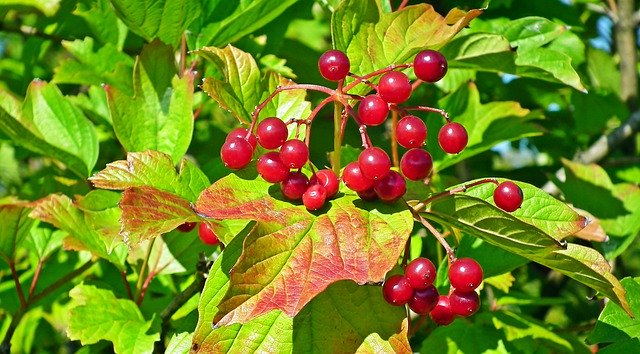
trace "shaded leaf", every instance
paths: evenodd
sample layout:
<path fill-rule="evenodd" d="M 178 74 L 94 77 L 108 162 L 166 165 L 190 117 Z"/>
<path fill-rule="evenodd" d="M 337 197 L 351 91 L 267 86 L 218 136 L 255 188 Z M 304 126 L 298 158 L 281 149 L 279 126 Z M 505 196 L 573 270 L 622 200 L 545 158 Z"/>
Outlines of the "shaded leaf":
<path fill-rule="evenodd" d="M 119 50 L 123 49 L 124 42 L 128 31 L 126 26 L 119 20 L 110 4 L 110 0 L 98 0 L 92 2 L 90 5 L 80 2 L 76 5 L 77 7 L 74 13 L 83 18 L 91 29 L 96 39 L 103 43 L 110 43 L 116 46 Z"/>
<path fill-rule="evenodd" d="M 508 40 L 513 47 L 518 47 L 518 50 L 525 50 L 533 48 L 537 48 L 552 41 L 557 38 L 563 33 L 568 30 L 568 27 L 552 21 L 546 18 L 533 16 L 513 20 L 508 22 L 504 28 L 499 32 Z"/>
<path fill-rule="evenodd" d="M 13 259 L 16 248 L 20 246 L 28 236 L 35 222 L 35 220 L 28 217 L 31 210 L 26 204 L 17 202 L 9 204 L 0 204 L 0 236 L 0 257 L 8 263 Z"/>
<path fill-rule="evenodd" d="M 629 338 L 640 338 L 640 278 L 626 278 L 620 281 L 627 292 L 632 313 L 634 318 L 630 317 L 619 305 L 612 302 L 607 303 L 604 309 L 601 313 L 594 329 L 587 338 L 588 343 L 608 343 L 622 341 Z"/>
<path fill-rule="evenodd" d="M 49 17 L 53 16 L 58 10 L 60 6 L 60 0 L 3 0 L 1 6 L 24 6 L 31 7 L 35 8 L 40 11 L 44 14 Z"/>

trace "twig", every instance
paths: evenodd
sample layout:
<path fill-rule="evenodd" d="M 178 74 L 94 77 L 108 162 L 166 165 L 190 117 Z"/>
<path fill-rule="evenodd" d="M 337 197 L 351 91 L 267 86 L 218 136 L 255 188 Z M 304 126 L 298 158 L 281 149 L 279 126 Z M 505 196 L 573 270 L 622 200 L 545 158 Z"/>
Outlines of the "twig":
<path fill-rule="evenodd" d="M 19 298 L 21 306 L 21 308 L 25 308 L 27 307 L 27 303 L 25 299 L 21 284 L 15 266 L 15 262 L 13 258 L 12 257 L 9 261 L 9 265 L 10 269 L 16 288 L 17 294 Z"/>
<path fill-rule="evenodd" d="M 36 285 L 39 279 L 44 262 L 44 260 L 43 259 L 39 259 L 33 278 L 31 283 L 27 300 L 31 299 L 35 290 Z"/>
<path fill-rule="evenodd" d="M 127 279 L 127 276 L 126 271 L 121 271 L 120 274 L 126 289 L 129 299 L 134 300 L 134 298 L 131 287 Z"/>

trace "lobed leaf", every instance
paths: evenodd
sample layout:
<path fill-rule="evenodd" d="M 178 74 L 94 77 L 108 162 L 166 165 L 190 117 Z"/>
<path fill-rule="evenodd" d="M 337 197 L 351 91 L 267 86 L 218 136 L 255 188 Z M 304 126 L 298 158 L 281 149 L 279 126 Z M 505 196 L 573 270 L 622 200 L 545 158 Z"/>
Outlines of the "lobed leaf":
<path fill-rule="evenodd" d="M 31 210 L 26 203 L 14 202 L 16 203 L 0 204 L 0 229 L 0 257 L 8 263 L 14 259 L 16 248 L 22 245 L 29 235 L 36 221 L 28 217 Z"/>

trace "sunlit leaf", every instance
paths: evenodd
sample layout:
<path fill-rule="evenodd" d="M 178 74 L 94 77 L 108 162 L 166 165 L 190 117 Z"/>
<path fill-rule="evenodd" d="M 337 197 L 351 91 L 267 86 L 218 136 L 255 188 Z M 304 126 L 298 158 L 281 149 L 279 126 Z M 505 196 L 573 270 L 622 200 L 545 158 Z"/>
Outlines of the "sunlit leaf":
<path fill-rule="evenodd" d="M 16 249 L 21 246 L 30 233 L 35 221 L 28 216 L 31 210 L 25 203 L 13 203 L 11 204 L 0 204 L 0 229 L 0 257 L 8 263 L 13 260 Z"/>

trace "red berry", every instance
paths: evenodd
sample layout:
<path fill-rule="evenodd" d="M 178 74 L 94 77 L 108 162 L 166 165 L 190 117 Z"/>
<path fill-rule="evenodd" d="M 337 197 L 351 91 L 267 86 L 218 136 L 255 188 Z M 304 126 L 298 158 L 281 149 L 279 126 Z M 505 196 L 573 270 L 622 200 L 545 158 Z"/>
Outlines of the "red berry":
<path fill-rule="evenodd" d="M 327 194 L 325 188 L 318 184 L 310 185 L 304 193 L 302 197 L 303 203 L 309 211 L 314 211 L 319 209 L 323 207 L 327 198 Z"/>
<path fill-rule="evenodd" d="M 346 186 L 350 189 L 356 192 L 363 192 L 368 190 L 372 188 L 374 181 L 365 177 L 363 174 L 358 162 L 350 162 L 344 169 L 342 173 L 342 179 Z"/>
<path fill-rule="evenodd" d="M 206 223 L 202 222 L 199 224 L 198 233 L 199 237 L 205 244 L 212 245 L 216 245 L 220 242 L 217 236 L 213 230 L 206 224 Z"/>
<path fill-rule="evenodd" d="M 194 229 L 197 223 L 195 222 L 185 222 L 177 227 L 178 230 L 182 232 L 189 232 Z"/>
<path fill-rule="evenodd" d="M 390 71 L 382 76 L 378 85 L 378 93 L 383 100 L 389 103 L 399 104 L 405 102 L 410 97 L 412 90 L 412 86 L 407 75 L 398 71 Z"/>
<path fill-rule="evenodd" d="M 391 276 L 384 282 L 382 290 L 384 299 L 390 304 L 398 306 L 404 305 L 412 298 L 413 294 L 413 290 L 410 285 L 406 278 L 402 275 L 397 274 Z"/>
<path fill-rule="evenodd" d="M 414 60 L 414 70 L 416 77 L 424 81 L 432 83 L 437 82 L 445 76 L 448 68 L 447 60 L 440 52 L 432 50 L 426 50 L 417 54 Z"/>
<path fill-rule="evenodd" d="M 427 135 L 427 128 L 424 122 L 419 118 L 413 115 L 409 115 L 402 118 L 398 123 L 396 127 L 396 140 L 401 146 L 409 149 L 412 148 L 416 148 L 422 146 L 425 142 Z"/>
<path fill-rule="evenodd" d="M 331 198 L 336 195 L 339 189 L 339 180 L 336 174 L 330 169 L 323 169 L 317 171 L 310 179 L 309 185 L 313 185 L 318 184 L 324 187 L 326 191 L 327 198 Z"/>
<path fill-rule="evenodd" d="M 441 147 L 444 151 L 450 154 L 456 154 L 462 151 L 466 147 L 468 140 L 468 135 L 466 129 L 460 123 L 451 122 L 444 125 L 440 130 L 438 136 L 438 140 Z"/>
<path fill-rule="evenodd" d="M 495 204 L 500 208 L 508 212 L 512 212 L 518 209 L 521 205 L 523 201 L 523 193 L 520 187 L 511 181 L 504 181 L 498 185 L 494 192 L 493 197 Z"/>
<path fill-rule="evenodd" d="M 281 191 L 285 197 L 291 200 L 300 200 L 307 189 L 308 185 L 308 179 L 303 173 L 299 172 L 290 172 L 286 178 L 281 182 Z"/>
<path fill-rule="evenodd" d="M 457 290 L 463 292 L 469 292 L 475 290 L 481 283 L 483 279 L 483 272 L 482 268 L 478 262 L 471 258 L 460 258 L 452 263 L 448 274 L 451 286 Z"/>
<path fill-rule="evenodd" d="M 348 75 L 350 68 L 350 62 L 346 54 L 339 50 L 328 50 L 320 56 L 318 63 L 318 67 L 321 74 L 325 79 L 332 81 L 338 81 L 344 79 Z"/>
<path fill-rule="evenodd" d="M 430 313 L 430 317 L 436 324 L 441 325 L 447 325 L 453 322 L 455 315 L 451 309 L 450 300 L 447 295 L 440 295 L 438 301 L 436 305 Z"/>
<path fill-rule="evenodd" d="M 376 126 L 382 124 L 386 120 L 389 110 L 387 102 L 377 95 L 373 94 L 374 95 L 369 95 L 363 98 L 359 104 L 358 109 L 359 118 L 361 123 L 370 126 Z"/>
<path fill-rule="evenodd" d="M 421 315 L 425 315 L 432 311 L 438 302 L 439 298 L 439 294 L 436 288 L 432 285 L 424 289 L 414 289 L 412 297 L 408 303 L 410 309 L 414 312 Z"/>
<path fill-rule="evenodd" d="M 287 177 L 289 173 L 289 168 L 282 162 L 279 152 L 271 151 L 266 153 L 259 158 L 257 162 L 257 170 L 260 175 L 268 182 L 273 183 L 278 183 L 282 181 Z"/>
<path fill-rule="evenodd" d="M 433 165 L 433 160 L 430 154 L 425 150 L 417 148 L 413 148 L 404 153 L 400 162 L 400 169 L 403 175 L 408 179 L 416 181 L 426 178 L 431 172 Z"/>
<path fill-rule="evenodd" d="M 378 199 L 378 197 L 374 189 L 372 188 L 366 190 L 361 192 L 357 192 L 359 198 L 365 201 L 374 201 Z"/>
<path fill-rule="evenodd" d="M 227 136 L 225 141 L 226 141 L 231 137 L 238 137 L 246 140 L 252 145 L 253 149 L 255 149 L 257 145 L 257 140 L 256 136 L 252 133 L 248 135 L 250 137 L 246 138 L 249 131 L 248 129 L 240 127 L 233 129 Z"/>
<path fill-rule="evenodd" d="M 281 146 L 286 140 L 288 136 L 288 130 L 286 125 L 283 121 L 276 117 L 270 117 L 263 120 L 258 124 L 256 133 L 257 139 L 261 146 L 267 149 L 275 149 Z"/>
<path fill-rule="evenodd" d="M 405 269 L 405 275 L 411 285 L 414 289 L 425 289 L 432 285 L 435 279 L 436 275 L 436 269 L 433 263 L 429 259 L 422 257 L 415 259 L 408 264 Z"/>
<path fill-rule="evenodd" d="M 221 158 L 223 162 L 228 168 L 237 170 L 243 168 L 249 164 L 252 159 L 253 149 L 250 143 L 246 139 L 235 137 L 230 137 L 223 145 L 221 151 Z"/>
<path fill-rule="evenodd" d="M 391 162 L 389 157 L 385 151 L 377 147 L 370 147 L 363 150 L 358 157 L 358 163 L 364 176 L 369 179 L 374 180 L 380 179 L 388 173 L 391 166 Z"/>
<path fill-rule="evenodd" d="M 381 200 L 385 202 L 390 203 L 394 202 L 400 198 L 405 194 L 406 190 L 406 182 L 404 178 L 396 171 L 390 170 L 384 177 L 377 181 L 374 185 L 374 189 L 377 195 Z"/>
<path fill-rule="evenodd" d="M 478 294 L 474 291 L 466 292 L 462 292 L 456 289 L 449 295 L 451 308 L 453 313 L 460 316 L 467 317 L 475 313 L 479 308 L 480 304 L 480 300 Z"/>
<path fill-rule="evenodd" d="M 306 144 L 300 140 L 296 139 L 285 141 L 280 150 L 280 157 L 283 163 L 290 168 L 295 169 L 301 168 L 305 165 L 308 160 L 309 156 L 309 150 Z"/>

